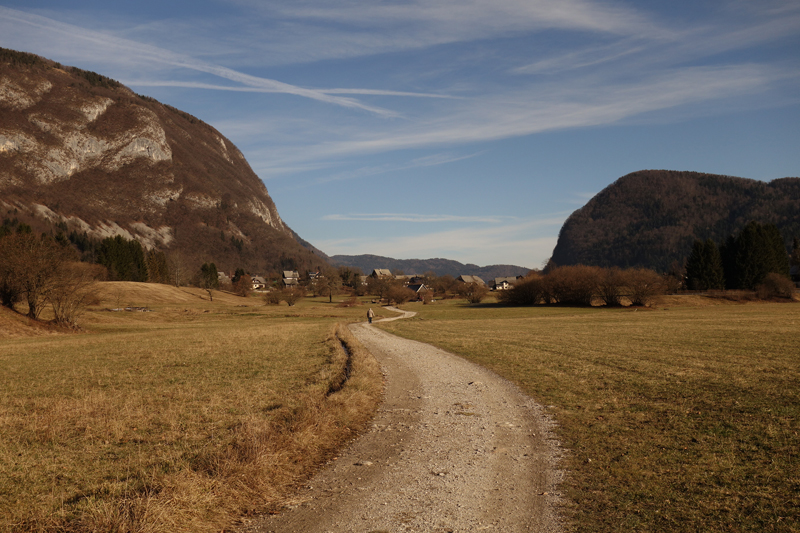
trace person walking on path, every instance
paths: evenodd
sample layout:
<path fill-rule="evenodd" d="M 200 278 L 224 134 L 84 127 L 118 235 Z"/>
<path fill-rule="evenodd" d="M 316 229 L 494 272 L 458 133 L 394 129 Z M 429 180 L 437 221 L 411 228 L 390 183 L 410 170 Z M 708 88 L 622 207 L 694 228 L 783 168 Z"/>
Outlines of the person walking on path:
<path fill-rule="evenodd" d="M 371 324 L 373 320 L 375 314 L 371 307 L 369 308 L 367 312 L 367 314 L 368 322 Z"/>

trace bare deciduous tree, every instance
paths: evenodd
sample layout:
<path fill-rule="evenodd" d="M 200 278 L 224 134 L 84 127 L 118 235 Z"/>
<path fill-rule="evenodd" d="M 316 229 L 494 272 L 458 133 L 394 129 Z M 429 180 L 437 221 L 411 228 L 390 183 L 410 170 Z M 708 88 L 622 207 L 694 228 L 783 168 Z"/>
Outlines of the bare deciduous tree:
<path fill-rule="evenodd" d="M 463 283 L 458 286 L 458 294 L 466 299 L 471 304 L 478 304 L 485 298 L 489 291 L 489 289 L 483 284 L 473 282 L 471 283 Z"/>
<path fill-rule="evenodd" d="M 293 306 L 298 301 L 305 296 L 305 290 L 299 287 L 294 287 L 292 288 L 288 288 L 282 291 L 281 298 L 287 302 L 288 306 Z"/>
<path fill-rule="evenodd" d="M 624 272 L 625 280 L 625 284 L 628 290 L 628 296 L 632 305 L 639 306 L 648 306 L 653 303 L 655 297 L 665 293 L 665 284 L 663 279 L 659 274 L 654 271 L 649 269 L 640 268 L 638 269 L 629 269 Z"/>
<path fill-rule="evenodd" d="M 101 271 L 97 265 L 73 262 L 62 264 L 55 274 L 47 298 L 52 307 L 55 322 L 62 326 L 73 328 L 78 327 L 77 320 L 89 304 L 97 299 L 96 286 L 96 280 L 100 277 Z"/>

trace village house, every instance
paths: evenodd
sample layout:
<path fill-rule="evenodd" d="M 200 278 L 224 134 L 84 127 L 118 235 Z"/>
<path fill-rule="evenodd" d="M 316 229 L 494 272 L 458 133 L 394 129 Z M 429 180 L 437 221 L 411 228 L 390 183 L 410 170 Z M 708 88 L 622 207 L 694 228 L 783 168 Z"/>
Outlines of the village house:
<path fill-rule="evenodd" d="M 517 278 L 515 277 L 499 277 L 492 280 L 489 285 L 491 290 L 508 290 L 516 282 Z"/>
<path fill-rule="evenodd" d="M 283 276 L 282 281 L 284 286 L 288 288 L 291 287 L 295 287 L 299 285 L 299 273 L 296 271 L 283 271 Z"/>
<path fill-rule="evenodd" d="M 410 284 L 406 287 L 413 291 L 416 296 L 416 300 L 422 300 L 424 294 L 428 292 L 429 290 L 427 286 L 421 283 L 414 284 Z"/>
<path fill-rule="evenodd" d="M 392 275 L 389 269 L 374 269 L 371 274 L 371 278 L 372 277 L 377 279 L 392 278 Z"/>
<path fill-rule="evenodd" d="M 404 286 L 408 286 L 411 284 L 417 284 L 422 283 L 422 278 L 415 274 L 408 275 L 404 274 L 400 275 L 394 275 L 394 279 L 402 282 Z"/>
<path fill-rule="evenodd" d="M 466 275 L 460 275 L 456 280 L 460 282 L 467 283 L 475 283 L 485 287 L 486 283 L 478 276 Z"/>
<path fill-rule="evenodd" d="M 264 290 L 267 288 L 267 284 L 266 279 L 260 276 L 251 276 L 251 284 L 252 290 Z"/>

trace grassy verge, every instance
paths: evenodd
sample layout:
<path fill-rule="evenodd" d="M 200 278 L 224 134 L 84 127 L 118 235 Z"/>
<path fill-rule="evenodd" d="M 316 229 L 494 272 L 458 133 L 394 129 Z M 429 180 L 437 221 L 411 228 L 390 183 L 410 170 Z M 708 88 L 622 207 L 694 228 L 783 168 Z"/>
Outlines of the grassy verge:
<path fill-rule="evenodd" d="M 381 377 L 377 365 L 337 323 L 363 319 L 364 307 L 344 308 L 318 301 L 306 301 L 294 307 L 263 307 L 258 300 L 219 295 L 210 303 L 200 292 L 157 286 L 108 284 L 102 303 L 84 317 L 86 331 L 80 334 L 14 335 L 0 340 L 0 531 L 220 531 L 238 516 L 278 506 L 304 478 L 362 428 L 375 409 L 381 390 Z M 153 309 L 146 313 L 103 311 L 114 307 L 112 300 Z M 351 379 L 342 380 L 349 366 Z M 349 346 L 350 360 L 341 345 Z"/>
<path fill-rule="evenodd" d="M 800 304 L 765 304 L 688 306 L 684 305 L 656 310 L 468 307 L 458 301 L 405 307 L 420 312 L 417 318 L 380 325 L 386 330 L 445 348 L 486 366 L 514 381 L 555 414 L 561 441 L 570 451 L 564 465 L 570 472 L 563 488 L 570 502 L 568 511 L 574 531 L 800 531 Z"/>

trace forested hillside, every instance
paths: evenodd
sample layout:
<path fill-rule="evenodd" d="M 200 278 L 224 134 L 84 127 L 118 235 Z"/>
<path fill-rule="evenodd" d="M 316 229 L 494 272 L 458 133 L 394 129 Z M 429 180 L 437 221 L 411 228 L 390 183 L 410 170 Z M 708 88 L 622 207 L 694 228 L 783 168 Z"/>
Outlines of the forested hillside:
<path fill-rule="evenodd" d="M 428 272 L 433 272 L 438 276 L 450 275 L 456 277 L 463 274 L 476 275 L 487 281 L 496 277 L 504 277 L 528 274 L 529 268 L 512 265 L 492 265 L 481 267 L 474 264 L 465 264 L 452 260 L 439 258 L 429 259 L 414 259 L 404 260 L 387 257 L 366 254 L 353 256 L 343 255 L 335 255 L 330 258 L 335 265 L 358 268 L 365 274 L 371 273 L 373 269 L 385 268 L 390 270 L 394 273 L 401 271 L 406 274 L 424 274 Z"/>
<path fill-rule="evenodd" d="M 645 267 L 667 272 L 674 264 L 681 264 L 690 253 L 695 240 L 723 242 L 731 235 L 739 232 L 751 221 L 778 226 L 788 253 L 794 237 L 800 237 L 800 178 L 785 178 L 766 182 L 734 177 L 688 172 L 657 170 L 645 170 L 626 175 L 607 187 L 569 217 L 562 228 L 551 260 L 557 265 L 572 265 L 581 264 L 598 266 Z"/>

